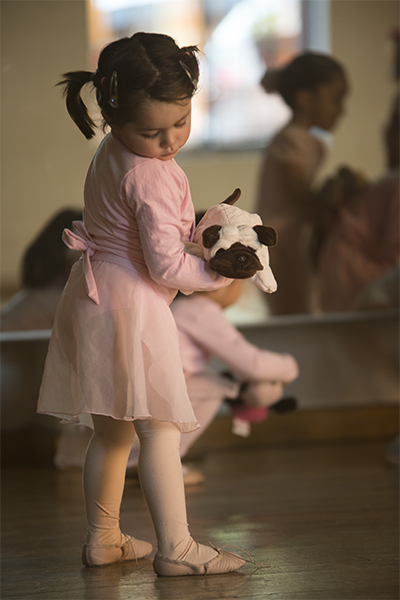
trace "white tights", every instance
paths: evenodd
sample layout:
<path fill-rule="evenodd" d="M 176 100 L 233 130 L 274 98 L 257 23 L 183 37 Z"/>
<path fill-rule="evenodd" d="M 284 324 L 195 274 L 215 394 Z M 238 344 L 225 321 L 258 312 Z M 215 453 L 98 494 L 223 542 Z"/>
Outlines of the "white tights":
<path fill-rule="evenodd" d="M 180 442 L 180 455 L 182 459 L 186 455 L 190 448 L 204 432 L 212 422 L 216 415 L 223 400 L 220 396 L 212 396 L 198 400 L 195 399 L 191 400 L 192 406 L 198 421 L 201 427 L 194 431 L 182 435 Z M 133 442 L 128 461 L 128 467 L 135 467 L 138 465 L 140 450 L 140 445 L 139 441 L 141 438 L 140 434 L 135 438 Z"/>
<path fill-rule="evenodd" d="M 187 520 L 184 488 L 180 457 L 180 429 L 175 423 L 152 420 L 138 420 L 134 423 L 97 415 L 93 415 L 94 433 L 88 447 L 85 459 L 83 474 L 84 495 L 87 521 L 87 543 L 98 545 L 122 545 L 126 538 L 120 531 L 119 522 L 120 508 L 124 487 L 126 466 L 136 429 L 140 442 L 139 473 L 142 490 L 149 508 L 156 534 L 159 553 L 171 559 L 186 560 L 193 563 L 202 564 L 217 555 L 211 547 L 196 544 L 190 535 Z"/>

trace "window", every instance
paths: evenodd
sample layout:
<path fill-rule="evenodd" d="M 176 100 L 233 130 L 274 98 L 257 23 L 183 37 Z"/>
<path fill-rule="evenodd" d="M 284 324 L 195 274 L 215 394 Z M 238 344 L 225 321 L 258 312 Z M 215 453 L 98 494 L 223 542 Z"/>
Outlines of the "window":
<path fill-rule="evenodd" d="M 302 43 L 302 0 L 90 0 L 89 29 L 91 52 L 91 68 L 95 68 L 99 51 L 109 41 L 141 31 L 161 32 L 171 35 L 180 46 L 195 44 L 201 49 L 200 62 L 200 86 L 193 103 L 193 127 L 188 147 L 203 145 L 222 146 L 256 146 L 262 143 L 288 120 L 289 110 L 277 95 L 266 95 L 259 83 L 266 69 L 280 66 L 300 50 Z M 317 5 L 327 1 L 318 0 Z"/>

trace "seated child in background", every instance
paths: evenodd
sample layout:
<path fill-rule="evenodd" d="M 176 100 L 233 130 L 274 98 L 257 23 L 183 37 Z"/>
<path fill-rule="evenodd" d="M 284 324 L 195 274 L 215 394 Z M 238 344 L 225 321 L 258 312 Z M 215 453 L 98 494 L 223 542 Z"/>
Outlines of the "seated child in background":
<path fill-rule="evenodd" d="M 265 408 L 275 406 L 278 411 L 293 408 L 294 401 L 287 399 L 280 403 L 285 386 L 298 377 L 298 364 L 293 356 L 261 349 L 247 341 L 241 333 L 227 320 L 223 310 L 237 301 L 241 291 L 242 280 L 234 280 L 228 287 L 219 290 L 195 293 L 187 297 L 180 296 L 172 303 L 171 308 L 178 328 L 181 358 L 189 395 L 196 417 L 202 427 L 198 430 L 182 435 L 180 452 L 183 459 L 189 449 L 212 422 L 224 400 L 229 399 L 234 400 L 238 398 L 243 382 L 249 384 L 244 396 L 259 406 L 242 406 L 238 403 L 233 402 L 234 433 L 247 436 L 250 431 L 249 422 L 245 419 L 259 420 L 258 414 L 266 415 Z M 233 374 L 234 378 L 219 374 L 209 368 L 209 363 L 212 358 L 216 358 Z M 133 472 L 137 464 L 139 445 L 135 439 L 128 463 L 128 468 Z M 183 469 L 186 483 L 202 480 L 201 474 L 192 472 L 184 464 Z"/>
<path fill-rule="evenodd" d="M 0 319 L 0 330 L 3 332 L 52 329 L 55 316 L 62 292 L 74 262 L 79 259 L 81 253 L 68 248 L 62 240 L 63 229 L 72 228 L 72 222 L 82 220 L 82 210 L 75 208 L 63 208 L 55 213 L 43 227 L 24 252 L 21 266 L 22 276 L 22 288 L 1 308 Z M 77 455 L 78 464 L 81 466 L 86 447 L 92 433 L 90 429 L 82 425 L 74 428 L 62 426 L 67 437 L 73 435 L 74 443 L 69 439 L 69 466 L 73 453 Z M 4 402 L 7 397 L 13 399 L 24 375 L 18 364 L 13 364 L 11 369 L 3 363 L 2 393 Z M 12 400 L 14 406 L 12 420 L 13 425 L 22 423 L 26 426 L 26 421 L 20 419 L 21 406 Z M 7 419 L 2 418 L 2 426 L 6 426 Z"/>
<path fill-rule="evenodd" d="M 275 407 L 279 410 L 293 407 L 294 401 L 288 400 L 280 401 L 285 386 L 298 377 L 298 366 L 295 358 L 288 354 L 282 354 L 261 349 L 247 341 L 244 337 L 225 317 L 224 310 L 238 299 L 241 291 L 242 280 L 235 280 L 228 286 L 215 291 L 194 293 L 190 296 L 180 296 L 172 302 L 171 309 L 178 327 L 181 358 L 189 395 L 196 416 L 202 428 L 182 435 L 180 451 L 183 458 L 189 449 L 211 424 L 224 400 L 229 398 L 233 401 L 238 398 L 243 383 L 248 382 L 247 397 L 252 396 L 254 401 L 262 401 L 263 407 L 248 407 L 253 414 L 249 417 L 255 421 L 254 414 L 266 416 L 265 407 Z M 54 463 L 58 466 L 72 466 L 71 457 L 77 448 L 70 447 L 77 442 L 77 435 L 68 431 L 70 435 L 70 443 L 68 448 L 68 439 L 61 437 Z M 249 434 L 249 424 L 245 422 L 246 408 L 234 402 L 233 406 L 234 420 L 234 431 L 240 435 Z M 132 474 L 136 473 L 140 445 L 135 437 L 128 463 L 128 473 Z M 233 374 L 234 378 L 219 374 L 209 368 L 209 363 L 212 358 L 217 358 Z M 185 484 L 198 483 L 203 480 L 202 474 L 183 465 Z M 63 431 L 77 429 L 66 426 Z M 240 418 L 235 419 L 235 410 Z M 77 466 L 76 455 L 73 464 Z"/>
<path fill-rule="evenodd" d="M 60 210 L 55 214 L 25 251 L 22 264 L 22 289 L 9 300 L 1 310 L 1 331 L 38 330 L 52 328 L 55 315 L 62 291 L 69 275 L 72 264 L 79 258 L 80 252 L 70 250 L 62 241 L 62 233 L 64 229 L 72 227 L 73 221 L 82 219 L 82 211 L 77 209 L 67 209 Z"/>

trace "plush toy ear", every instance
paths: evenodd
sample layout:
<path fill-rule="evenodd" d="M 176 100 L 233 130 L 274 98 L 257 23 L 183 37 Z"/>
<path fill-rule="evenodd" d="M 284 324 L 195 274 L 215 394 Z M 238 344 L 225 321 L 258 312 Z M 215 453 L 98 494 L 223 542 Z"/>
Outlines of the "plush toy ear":
<path fill-rule="evenodd" d="M 277 234 L 274 228 L 262 225 L 257 225 L 252 228 L 257 234 L 259 242 L 264 245 L 269 246 L 275 246 L 277 243 Z"/>
<path fill-rule="evenodd" d="M 225 200 L 222 203 L 230 205 L 232 205 L 238 200 L 241 195 L 241 190 L 240 188 L 236 188 L 232 194 Z"/>
<path fill-rule="evenodd" d="M 221 225 L 213 225 L 206 228 L 203 232 L 202 236 L 203 242 L 203 246 L 206 248 L 211 248 L 219 239 L 219 232 L 222 227 Z"/>

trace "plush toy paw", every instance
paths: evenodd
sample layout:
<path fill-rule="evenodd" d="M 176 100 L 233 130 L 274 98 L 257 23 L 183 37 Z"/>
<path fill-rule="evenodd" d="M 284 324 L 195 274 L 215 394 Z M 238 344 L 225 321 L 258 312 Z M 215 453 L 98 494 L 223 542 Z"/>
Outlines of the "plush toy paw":
<path fill-rule="evenodd" d="M 233 205 L 241 195 L 241 189 L 236 189 L 231 196 L 222 203 L 207 210 L 196 229 L 194 239 L 195 244 L 204 247 L 204 258 L 214 270 L 226 277 L 237 279 L 252 279 L 261 290 L 271 293 L 277 290 L 277 285 L 269 265 L 269 259 L 268 246 L 274 246 L 277 242 L 277 234 L 273 228 L 263 225 L 260 217 L 256 214 L 251 214 Z"/>

